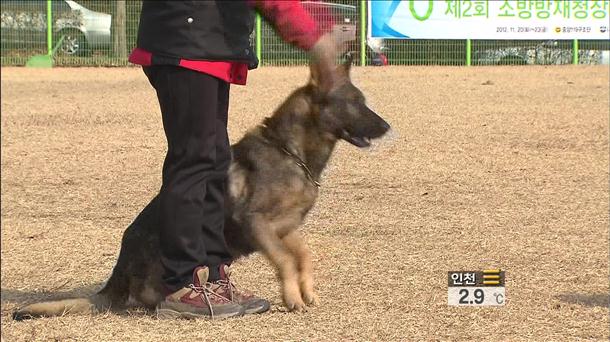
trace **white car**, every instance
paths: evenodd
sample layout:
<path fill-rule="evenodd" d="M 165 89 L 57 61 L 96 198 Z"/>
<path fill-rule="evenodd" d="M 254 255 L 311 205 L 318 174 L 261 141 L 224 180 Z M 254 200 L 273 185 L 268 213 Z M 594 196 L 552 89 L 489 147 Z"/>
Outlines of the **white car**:
<path fill-rule="evenodd" d="M 111 28 L 112 18 L 110 14 L 93 11 L 86 8 L 74 1 L 68 0 L 52 1 L 52 14 L 54 42 L 63 36 L 64 38 L 60 50 L 63 54 L 72 55 L 86 55 L 95 49 L 109 49 L 112 43 L 111 34 Z M 2 9 L 0 21 L 2 33 L 2 48 L 46 48 L 47 21 L 46 23 L 47 4 L 45 0 L 26 1 L 18 0 L 2 0 Z"/>

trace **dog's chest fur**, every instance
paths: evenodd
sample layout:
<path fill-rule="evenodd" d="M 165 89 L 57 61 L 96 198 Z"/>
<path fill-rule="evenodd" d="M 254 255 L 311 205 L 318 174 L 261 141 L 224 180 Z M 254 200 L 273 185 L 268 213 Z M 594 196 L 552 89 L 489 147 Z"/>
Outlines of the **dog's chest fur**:
<path fill-rule="evenodd" d="M 306 215 L 313 206 L 318 194 L 318 188 L 307 176 L 305 172 L 295 161 L 292 157 L 284 153 L 276 147 L 266 143 L 255 134 L 245 136 L 238 144 L 233 146 L 233 161 L 229 170 L 225 235 L 232 253 L 235 257 L 250 254 L 258 249 L 252 237 L 252 220 L 264 220 L 266 228 L 273 231 L 277 236 L 282 237 L 301 225 Z"/>

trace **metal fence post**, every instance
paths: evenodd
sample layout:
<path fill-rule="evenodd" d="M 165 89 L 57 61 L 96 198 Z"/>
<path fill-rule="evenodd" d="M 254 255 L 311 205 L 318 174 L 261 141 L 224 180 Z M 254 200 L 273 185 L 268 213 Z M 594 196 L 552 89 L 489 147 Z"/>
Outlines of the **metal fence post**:
<path fill-rule="evenodd" d="M 53 48 L 52 41 L 52 0 L 47 0 L 47 37 L 48 55 L 51 56 Z"/>
<path fill-rule="evenodd" d="M 259 13 L 256 14 L 255 25 L 255 30 L 256 30 L 255 34 L 255 38 L 256 42 L 255 41 L 256 49 L 256 56 L 259 62 L 259 65 L 262 65 L 262 42 L 261 31 L 262 33 L 261 17 Z"/>
<path fill-rule="evenodd" d="M 578 55 L 579 47 L 579 41 L 576 39 L 574 39 L 573 42 L 573 63 L 574 65 L 578 65 L 579 63 L 579 53 Z"/>
<path fill-rule="evenodd" d="M 47 49 L 48 50 L 46 54 L 34 55 L 28 58 L 25 63 L 25 67 L 51 68 L 53 67 L 53 55 L 54 53 L 52 37 L 52 0 L 46 0 L 47 29 L 47 33 L 46 37 Z M 59 41 L 60 44 L 63 40 L 63 37 Z M 58 45 L 56 48 L 59 48 L 59 43 Z"/>
<path fill-rule="evenodd" d="M 471 39 L 467 39 L 466 42 L 466 64 L 467 66 L 471 66 L 472 64 L 471 56 L 472 48 L 472 44 Z"/>
<path fill-rule="evenodd" d="M 366 10 L 366 0 L 360 0 L 360 65 L 365 67 L 366 63 L 366 27 L 367 23 Z"/>

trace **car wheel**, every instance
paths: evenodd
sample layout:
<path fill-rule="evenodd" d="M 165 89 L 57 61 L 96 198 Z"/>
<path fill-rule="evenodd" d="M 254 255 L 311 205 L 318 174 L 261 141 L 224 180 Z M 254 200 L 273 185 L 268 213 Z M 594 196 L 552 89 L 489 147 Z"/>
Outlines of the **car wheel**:
<path fill-rule="evenodd" d="M 78 31 L 64 31 L 59 36 L 65 36 L 61 44 L 60 49 L 63 54 L 71 56 L 88 56 L 90 52 L 88 48 L 86 39 L 83 33 Z"/>

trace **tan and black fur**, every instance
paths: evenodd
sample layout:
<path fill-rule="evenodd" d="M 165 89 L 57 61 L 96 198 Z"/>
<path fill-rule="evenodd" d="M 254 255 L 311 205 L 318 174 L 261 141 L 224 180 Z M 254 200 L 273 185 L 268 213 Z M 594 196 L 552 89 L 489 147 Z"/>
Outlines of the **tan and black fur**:
<path fill-rule="evenodd" d="M 338 140 L 343 139 L 359 147 L 368 147 L 371 138 L 381 137 L 390 126 L 366 106 L 364 96 L 351 82 L 349 77 L 350 59 L 334 73 L 321 73 L 313 65 L 311 80 L 307 85 L 294 91 L 265 123 L 248 132 L 239 142 L 232 146 L 233 158 L 229 173 L 225 235 L 230 252 L 235 259 L 260 250 L 275 268 L 282 287 L 282 295 L 286 306 L 291 310 L 300 311 L 318 301 L 314 291 L 310 253 L 297 231 L 318 196 L 317 182 Z M 155 197 L 124 233 L 119 256 L 111 276 L 101 290 L 89 297 L 31 304 L 15 312 L 13 318 L 18 319 L 74 313 L 93 313 L 105 310 L 122 310 L 130 297 L 146 307 L 153 309 L 162 298 L 161 280 L 162 268 L 159 259 L 159 231 L 155 215 L 158 202 Z M 300 160 L 307 166 L 297 165 Z"/>

